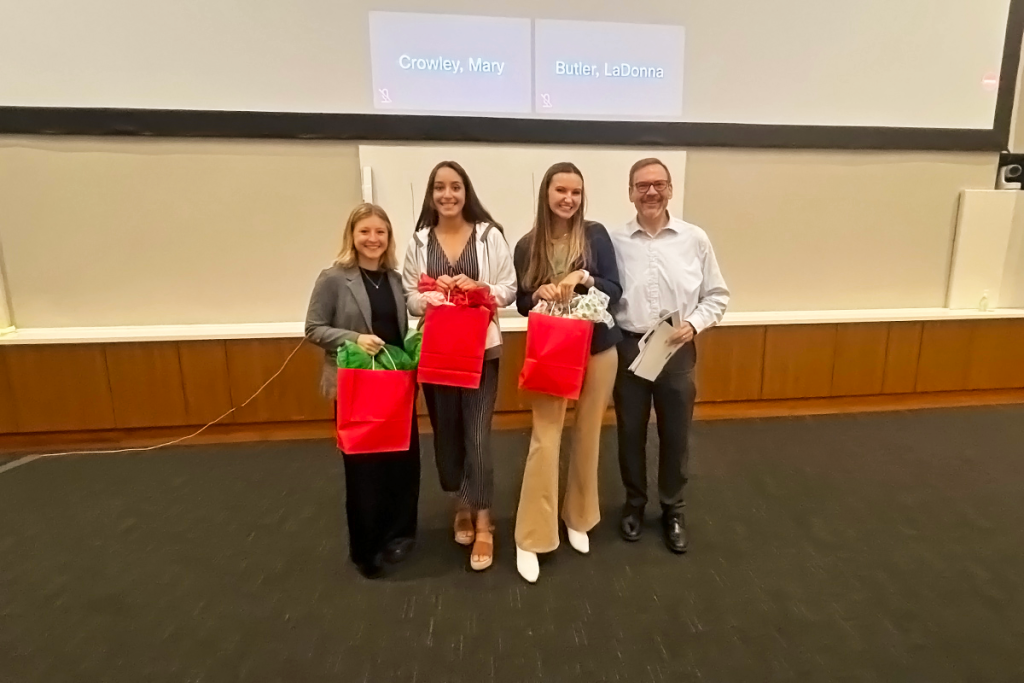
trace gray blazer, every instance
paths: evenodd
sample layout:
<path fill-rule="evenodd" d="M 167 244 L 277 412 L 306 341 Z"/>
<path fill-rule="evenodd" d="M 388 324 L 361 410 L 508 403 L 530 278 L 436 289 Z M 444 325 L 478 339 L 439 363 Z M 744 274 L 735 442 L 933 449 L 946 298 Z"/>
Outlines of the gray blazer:
<path fill-rule="evenodd" d="M 337 264 L 322 271 L 314 286 L 306 317 L 305 334 L 310 341 L 325 350 L 326 356 L 320 383 L 321 393 L 332 401 L 337 395 L 337 372 L 335 358 L 337 350 L 345 341 L 356 341 L 359 335 L 372 333 L 370 301 L 358 267 L 345 268 Z M 388 271 L 388 280 L 395 298 L 399 319 L 399 329 L 404 339 L 408 329 L 408 320 L 405 297 L 401 276 L 395 271 Z"/>

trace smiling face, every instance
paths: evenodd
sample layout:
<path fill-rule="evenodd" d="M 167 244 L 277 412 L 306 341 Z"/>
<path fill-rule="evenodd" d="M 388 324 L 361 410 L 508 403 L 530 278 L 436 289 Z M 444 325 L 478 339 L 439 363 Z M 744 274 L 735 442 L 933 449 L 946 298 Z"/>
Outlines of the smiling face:
<path fill-rule="evenodd" d="M 366 260 L 378 263 L 387 250 L 389 243 L 389 233 L 387 223 L 377 215 L 370 215 L 358 221 L 353 228 L 353 242 L 356 252 Z"/>
<path fill-rule="evenodd" d="M 633 175 L 630 187 L 630 200 L 634 205 L 639 216 L 652 221 L 658 220 L 666 214 L 668 205 L 672 197 L 672 186 L 666 168 L 656 163 L 639 168 Z"/>
<path fill-rule="evenodd" d="M 563 220 L 568 221 L 580 210 L 583 193 L 583 179 L 575 173 L 556 173 L 551 179 L 548 188 L 548 205 L 553 215 Z"/>
<path fill-rule="evenodd" d="M 460 175 L 453 169 L 449 167 L 441 167 L 436 171 L 432 191 L 433 202 L 439 217 L 445 219 L 453 219 L 461 216 L 466 199 L 466 190 L 464 182 Z"/>

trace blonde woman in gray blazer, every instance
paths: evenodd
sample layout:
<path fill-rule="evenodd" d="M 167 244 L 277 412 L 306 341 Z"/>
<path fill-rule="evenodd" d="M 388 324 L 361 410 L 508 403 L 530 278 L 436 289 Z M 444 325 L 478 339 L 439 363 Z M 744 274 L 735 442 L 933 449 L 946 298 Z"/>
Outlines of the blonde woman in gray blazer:
<path fill-rule="evenodd" d="M 372 204 L 361 204 L 353 210 L 345 226 L 342 247 L 334 265 L 321 273 L 315 284 L 307 313 L 305 331 L 311 341 L 325 350 L 326 356 L 320 383 L 323 395 L 337 401 L 337 373 L 335 357 L 338 348 L 346 341 L 354 342 L 371 355 L 376 355 L 385 344 L 402 345 L 408 326 L 405 297 L 400 276 L 395 269 L 397 264 L 392 226 L 384 209 Z M 401 452 L 355 455 L 343 454 L 346 489 L 346 508 L 351 559 L 364 577 L 373 578 L 383 575 L 385 565 L 398 563 L 408 555 L 415 543 L 420 474 L 418 429 L 414 415 L 409 449 Z"/>

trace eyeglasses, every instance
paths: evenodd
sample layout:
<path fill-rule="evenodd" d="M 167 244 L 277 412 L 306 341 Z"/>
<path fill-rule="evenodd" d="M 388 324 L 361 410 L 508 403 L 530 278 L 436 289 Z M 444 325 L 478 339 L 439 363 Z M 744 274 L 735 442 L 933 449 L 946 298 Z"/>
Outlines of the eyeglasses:
<path fill-rule="evenodd" d="M 638 182 L 634 184 L 634 188 L 639 194 L 647 194 L 652 187 L 660 194 L 670 187 L 670 183 L 666 181 L 656 181 L 654 182 Z"/>

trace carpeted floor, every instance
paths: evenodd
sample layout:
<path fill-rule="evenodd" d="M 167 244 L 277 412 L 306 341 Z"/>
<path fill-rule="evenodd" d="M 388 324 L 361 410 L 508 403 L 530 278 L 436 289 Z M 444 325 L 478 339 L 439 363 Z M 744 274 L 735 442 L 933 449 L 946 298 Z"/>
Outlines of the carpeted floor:
<path fill-rule="evenodd" d="M 602 472 L 604 520 L 592 536 L 592 555 L 580 557 L 566 544 L 543 561 L 540 583 L 529 587 L 515 574 L 512 521 L 528 436 L 521 432 L 496 433 L 499 527 L 497 564 L 482 576 L 469 571 L 467 552 L 450 541 L 448 506 L 438 489 L 430 445 L 426 443 L 419 547 L 413 559 L 384 581 L 365 581 L 346 563 L 341 468 L 328 442 L 302 442 L 184 448 L 144 455 L 74 457 L 33 462 L 0 475 L 0 682 L 356 681 L 360 682 L 683 681 L 1024 681 L 1024 406 L 965 410 L 697 424 L 687 510 L 693 548 L 684 558 L 667 553 L 652 519 L 641 543 L 620 542 L 615 528 L 621 496 L 612 431 L 605 432 Z"/>

